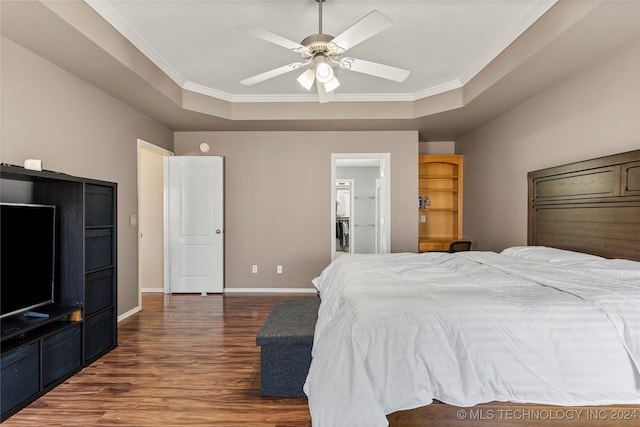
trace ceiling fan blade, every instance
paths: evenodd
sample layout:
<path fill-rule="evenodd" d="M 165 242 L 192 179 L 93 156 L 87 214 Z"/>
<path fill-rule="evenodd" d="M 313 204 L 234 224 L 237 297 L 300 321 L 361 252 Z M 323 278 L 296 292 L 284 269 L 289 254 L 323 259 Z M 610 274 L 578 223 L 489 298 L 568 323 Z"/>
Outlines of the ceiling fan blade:
<path fill-rule="evenodd" d="M 364 60 L 352 58 L 344 58 L 340 63 L 341 68 L 391 80 L 398 82 L 404 81 L 410 73 L 411 71 L 387 65 Z"/>
<path fill-rule="evenodd" d="M 318 89 L 319 102 L 322 103 L 326 103 L 330 102 L 334 100 L 334 93 L 333 91 L 329 92 L 326 91 L 324 83 L 323 83 L 316 81 L 317 91 Z"/>
<path fill-rule="evenodd" d="M 330 43 L 335 44 L 339 49 L 340 53 L 345 51 L 371 37 L 388 28 L 392 25 L 392 21 L 379 11 L 374 10 L 365 16 L 343 32 L 334 38 Z"/>
<path fill-rule="evenodd" d="M 293 51 L 299 52 L 306 48 L 299 43 L 298 43 L 276 34 L 263 29 L 247 25 L 241 25 L 236 27 L 236 29 L 245 33 L 264 40 L 283 47 Z"/>
<path fill-rule="evenodd" d="M 243 80 L 240 83 L 244 85 L 250 86 L 272 78 L 300 68 L 306 64 L 299 62 L 288 64 L 265 72 Z"/>

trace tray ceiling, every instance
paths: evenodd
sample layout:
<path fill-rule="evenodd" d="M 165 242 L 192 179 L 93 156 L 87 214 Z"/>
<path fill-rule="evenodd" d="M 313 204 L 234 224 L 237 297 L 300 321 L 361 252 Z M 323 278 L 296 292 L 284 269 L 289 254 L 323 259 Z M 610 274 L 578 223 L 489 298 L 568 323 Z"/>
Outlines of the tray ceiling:
<path fill-rule="evenodd" d="M 240 84 L 240 80 L 300 59 L 299 54 L 235 30 L 238 25 L 250 25 L 264 29 L 297 42 L 318 31 L 318 3 L 314 0 L 226 1 L 86 0 L 96 11 L 183 88 L 231 102 L 316 100 L 317 95 L 308 92 L 296 82 L 297 72 L 291 72 L 250 87 Z M 404 82 L 399 83 L 351 71 L 340 70 L 341 85 L 335 92 L 337 101 L 412 101 L 463 86 L 553 5 L 556 1 L 488 1 L 484 0 L 452 1 L 357 1 L 327 0 L 323 3 L 322 33 L 336 36 L 373 10 L 378 10 L 390 18 L 393 23 L 391 27 L 349 50 L 349 56 L 382 63 L 410 70 L 411 74 Z"/>

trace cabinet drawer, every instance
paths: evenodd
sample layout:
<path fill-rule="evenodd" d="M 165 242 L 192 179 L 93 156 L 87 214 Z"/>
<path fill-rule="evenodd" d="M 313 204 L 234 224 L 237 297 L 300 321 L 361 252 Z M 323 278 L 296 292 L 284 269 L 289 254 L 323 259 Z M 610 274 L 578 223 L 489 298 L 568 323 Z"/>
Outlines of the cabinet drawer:
<path fill-rule="evenodd" d="M 2 355 L 0 362 L 0 405 L 2 410 L 2 414 L 4 414 L 25 400 L 39 392 L 40 388 L 39 374 L 40 356 L 40 347 L 39 342 L 34 342 Z"/>
<path fill-rule="evenodd" d="M 109 266 L 113 264 L 113 247 L 112 243 L 113 239 L 113 230 L 110 228 L 101 228 L 97 229 L 88 229 L 85 233 L 85 267 L 87 271 Z"/>
<path fill-rule="evenodd" d="M 85 360 L 89 360 L 115 345 L 114 315 L 111 309 L 93 316 L 87 318 L 85 322 Z"/>
<path fill-rule="evenodd" d="M 45 338 L 43 341 L 43 384 L 45 387 L 66 375 L 81 365 L 81 326 L 78 322 L 78 324 L 66 329 L 63 331 Z"/>
<path fill-rule="evenodd" d="M 85 188 L 86 197 L 85 210 L 85 217 L 86 225 L 91 226 L 95 226 L 114 225 L 114 220 L 113 216 L 114 212 L 114 207 L 113 202 L 114 190 L 112 187 L 99 185 L 87 184 Z"/>
<path fill-rule="evenodd" d="M 113 269 L 110 269 L 87 274 L 85 288 L 85 314 L 90 315 L 113 304 Z"/>

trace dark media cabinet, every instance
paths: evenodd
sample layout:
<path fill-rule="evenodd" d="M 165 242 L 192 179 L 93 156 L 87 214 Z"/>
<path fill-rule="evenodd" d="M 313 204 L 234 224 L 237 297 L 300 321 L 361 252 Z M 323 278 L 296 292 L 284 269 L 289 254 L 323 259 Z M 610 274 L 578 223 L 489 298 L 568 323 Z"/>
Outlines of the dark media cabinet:
<path fill-rule="evenodd" d="M 0 408 L 3 421 L 115 347 L 117 343 L 117 323 L 116 300 L 117 281 L 116 256 L 116 217 L 117 184 L 45 171 L 34 171 L 15 166 L 0 165 L 1 202 L 47 204 L 56 206 L 56 260 L 54 304 L 37 308 L 37 312 L 48 314 L 48 318 L 35 318 L 18 315 L 0 320 L 1 339 L 0 346 Z M 28 270 L 28 259 L 24 262 Z"/>

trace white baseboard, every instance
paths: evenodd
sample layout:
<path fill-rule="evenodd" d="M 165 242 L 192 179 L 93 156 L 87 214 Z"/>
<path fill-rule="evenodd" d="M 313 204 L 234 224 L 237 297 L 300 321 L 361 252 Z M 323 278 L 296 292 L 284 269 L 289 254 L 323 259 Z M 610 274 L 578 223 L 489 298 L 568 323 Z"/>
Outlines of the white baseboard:
<path fill-rule="evenodd" d="M 315 293 L 318 291 L 314 288 L 225 288 L 223 293 Z"/>
<path fill-rule="evenodd" d="M 281 293 L 285 294 L 287 293 L 294 294 L 311 293 L 316 294 L 317 290 L 314 288 L 225 288 L 223 293 Z M 138 306 L 119 316 L 117 320 L 119 322 L 141 311 L 141 307 Z M 164 293 L 164 288 L 145 288 L 141 289 L 141 293 Z"/>
<path fill-rule="evenodd" d="M 127 312 L 122 314 L 123 315 L 118 316 L 117 321 L 119 322 L 135 314 L 141 310 L 141 306 L 137 306 Z"/>
<path fill-rule="evenodd" d="M 164 288 L 141 288 L 141 292 L 144 293 L 164 293 Z"/>

